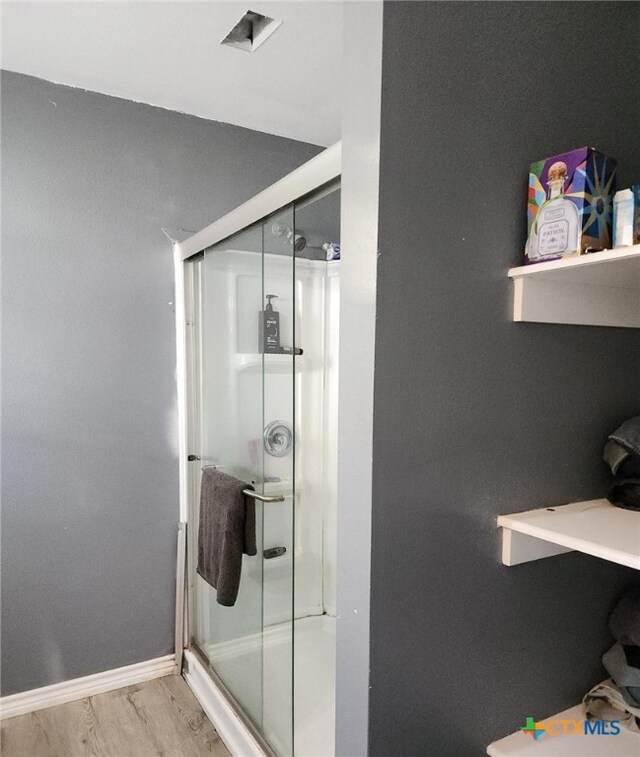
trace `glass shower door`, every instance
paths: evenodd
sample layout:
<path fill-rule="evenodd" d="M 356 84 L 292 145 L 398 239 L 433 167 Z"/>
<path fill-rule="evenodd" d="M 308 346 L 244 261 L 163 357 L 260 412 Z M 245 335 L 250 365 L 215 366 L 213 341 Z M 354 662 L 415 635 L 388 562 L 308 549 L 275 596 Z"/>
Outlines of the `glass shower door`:
<path fill-rule="evenodd" d="M 265 478 L 265 491 L 282 496 L 283 502 L 264 506 L 263 539 L 264 543 L 263 582 L 263 731 L 270 744 L 282 755 L 292 755 L 294 751 L 294 684 L 293 675 L 294 653 L 295 499 L 296 366 L 300 364 L 296 352 L 296 315 L 294 211 L 292 206 L 273 215 L 263 223 L 263 304 L 270 298 L 275 311 L 264 314 L 264 319 L 272 323 L 276 312 L 278 337 L 264 349 L 262 374 L 263 388 L 263 471 Z"/>
<path fill-rule="evenodd" d="M 191 639 L 237 704 L 274 750 L 281 755 L 293 755 L 293 635 L 295 420 L 294 225 L 292 206 L 204 251 L 196 269 L 195 284 L 194 342 L 196 441 L 198 461 L 193 461 L 191 501 Z M 200 469 L 210 464 L 254 486 L 256 493 L 268 501 L 255 501 L 257 555 L 244 555 L 238 597 L 233 607 L 218 605 L 215 590 L 194 572 L 199 504 Z"/>

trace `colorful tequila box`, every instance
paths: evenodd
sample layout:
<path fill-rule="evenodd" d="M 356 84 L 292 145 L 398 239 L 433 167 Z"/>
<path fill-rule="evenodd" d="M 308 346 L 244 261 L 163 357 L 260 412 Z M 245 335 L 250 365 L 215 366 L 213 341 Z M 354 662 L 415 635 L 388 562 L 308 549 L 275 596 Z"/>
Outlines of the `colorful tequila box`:
<path fill-rule="evenodd" d="M 612 203 L 615 190 L 616 162 L 589 146 L 533 163 L 530 168 L 528 195 L 528 238 L 525 253 L 526 263 L 539 262 L 611 248 Z"/>

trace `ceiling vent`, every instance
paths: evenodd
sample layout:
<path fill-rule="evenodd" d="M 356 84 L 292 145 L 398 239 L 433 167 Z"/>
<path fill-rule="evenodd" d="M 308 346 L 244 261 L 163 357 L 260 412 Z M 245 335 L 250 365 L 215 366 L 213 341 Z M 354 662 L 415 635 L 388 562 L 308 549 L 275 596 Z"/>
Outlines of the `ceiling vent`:
<path fill-rule="evenodd" d="M 256 12 L 248 10 L 239 21 L 222 41 L 221 45 L 228 45 L 249 52 L 253 52 L 259 48 L 280 26 L 282 22 Z"/>

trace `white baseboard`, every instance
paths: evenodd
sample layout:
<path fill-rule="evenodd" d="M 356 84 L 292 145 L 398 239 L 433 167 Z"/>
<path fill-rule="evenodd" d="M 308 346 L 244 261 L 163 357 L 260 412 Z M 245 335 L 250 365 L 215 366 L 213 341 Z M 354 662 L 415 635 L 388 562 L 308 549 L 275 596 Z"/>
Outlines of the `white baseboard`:
<path fill-rule="evenodd" d="M 70 680 L 0 698 L 0 720 L 69 702 L 168 675 L 176 672 L 174 653 L 165 656 L 83 677 Z"/>
<path fill-rule="evenodd" d="M 221 738 L 233 757 L 264 757 L 265 753 L 257 741 L 228 702 L 225 696 L 216 686 L 202 665 L 191 651 L 185 650 L 184 654 L 186 665 L 183 674 L 186 681 Z"/>

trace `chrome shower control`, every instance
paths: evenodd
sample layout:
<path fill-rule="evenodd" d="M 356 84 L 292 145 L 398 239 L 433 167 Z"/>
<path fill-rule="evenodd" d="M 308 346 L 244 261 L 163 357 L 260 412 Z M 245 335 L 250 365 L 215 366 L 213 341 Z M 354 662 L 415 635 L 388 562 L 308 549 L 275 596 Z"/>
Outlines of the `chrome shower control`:
<path fill-rule="evenodd" d="M 268 424 L 264 431 L 264 449 L 270 455 L 276 457 L 282 457 L 288 453 L 291 448 L 293 441 L 293 434 L 291 426 L 288 422 L 281 420 L 275 420 Z"/>

